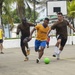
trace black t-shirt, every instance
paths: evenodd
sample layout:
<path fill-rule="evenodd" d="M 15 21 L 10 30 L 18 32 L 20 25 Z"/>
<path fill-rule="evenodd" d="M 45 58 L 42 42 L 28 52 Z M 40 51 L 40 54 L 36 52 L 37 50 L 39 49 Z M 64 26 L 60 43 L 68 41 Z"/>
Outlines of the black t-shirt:
<path fill-rule="evenodd" d="M 54 24 L 51 28 L 52 29 L 56 29 L 56 37 L 58 35 L 62 35 L 63 37 L 67 39 L 67 27 L 69 24 L 70 23 L 66 20 L 61 21 L 63 22 L 58 21 L 55 23 Z"/>
<path fill-rule="evenodd" d="M 27 25 L 21 25 L 23 24 L 18 25 L 17 29 L 20 29 L 22 37 L 29 37 L 30 35 L 30 26 L 34 25 L 30 23 L 25 24 Z"/>

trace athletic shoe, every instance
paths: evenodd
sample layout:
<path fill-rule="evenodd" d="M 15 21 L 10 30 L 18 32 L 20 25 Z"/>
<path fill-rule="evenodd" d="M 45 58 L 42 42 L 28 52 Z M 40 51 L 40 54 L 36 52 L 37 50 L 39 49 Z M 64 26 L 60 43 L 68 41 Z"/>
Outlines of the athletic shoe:
<path fill-rule="evenodd" d="M 1 54 L 4 54 L 2 51 Z"/>
<path fill-rule="evenodd" d="M 39 59 L 36 59 L 36 63 L 39 63 Z"/>
<path fill-rule="evenodd" d="M 24 61 L 28 61 L 30 59 L 27 57 L 26 56 Z"/>
<path fill-rule="evenodd" d="M 53 57 L 56 57 L 57 53 L 55 53 L 54 52 Z"/>
<path fill-rule="evenodd" d="M 57 56 L 53 54 L 53 57 L 55 57 Z"/>
<path fill-rule="evenodd" d="M 27 50 L 27 55 L 31 54 L 30 53 L 30 50 Z"/>
<path fill-rule="evenodd" d="M 49 46 L 46 47 L 49 48 Z"/>

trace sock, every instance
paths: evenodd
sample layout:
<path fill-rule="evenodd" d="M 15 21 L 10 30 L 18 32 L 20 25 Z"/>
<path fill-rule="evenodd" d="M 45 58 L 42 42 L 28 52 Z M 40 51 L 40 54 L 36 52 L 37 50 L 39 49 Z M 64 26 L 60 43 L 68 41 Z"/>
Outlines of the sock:
<path fill-rule="evenodd" d="M 59 50 L 58 49 L 57 58 L 59 58 L 60 54 L 60 53 L 63 51 Z"/>
<path fill-rule="evenodd" d="M 60 50 L 58 50 L 58 54 L 59 54 L 63 51 Z"/>
<path fill-rule="evenodd" d="M 56 46 L 55 45 L 54 52 L 54 53 L 58 53 L 59 48 Z"/>

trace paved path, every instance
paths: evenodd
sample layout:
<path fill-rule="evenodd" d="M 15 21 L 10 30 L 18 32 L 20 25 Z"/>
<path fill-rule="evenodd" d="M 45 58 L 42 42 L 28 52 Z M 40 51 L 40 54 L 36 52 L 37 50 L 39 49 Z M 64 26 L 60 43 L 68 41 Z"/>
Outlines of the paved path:
<path fill-rule="evenodd" d="M 30 60 L 26 62 L 22 61 L 24 60 L 24 57 L 20 49 L 21 48 L 7 49 L 4 50 L 5 54 L 1 55 L 3 54 L 0 54 L 0 75 L 75 75 L 75 45 L 68 45 L 66 46 L 65 46 L 64 50 L 61 55 L 61 59 L 60 60 L 56 60 L 56 58 L 53 58 L 52 55 L 54 50 L 54 46 L 49 46 L 51 47 L 47 49 L 46 47 L 45 52 L 45 53 L 41 60 L 39 64 L 38 65 L 35 61 L 37 57 L 37 53 L 35 53 L 34 48 L 31 48 L 31 53 L 29 57 Z M 51 61 L 51 63 L 46 65 L 47 64 L 44 64 L 43 60 L 45 57 L 49 57 Z"/>

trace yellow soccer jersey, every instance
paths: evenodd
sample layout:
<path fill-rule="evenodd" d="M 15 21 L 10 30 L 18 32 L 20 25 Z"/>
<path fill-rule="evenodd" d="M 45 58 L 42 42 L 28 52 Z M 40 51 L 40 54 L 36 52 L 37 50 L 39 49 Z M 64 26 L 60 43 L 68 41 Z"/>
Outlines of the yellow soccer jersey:
<path fill-rule="evenodd" d="M 48 25 L 46 28 L 41 24 L 39 24 L 35 26 L 35 28 L 37 31 L 36 39 L 42 41 L 47 40 L 47 34 L 50 29 L 50 27 Z"/>
<path fill-rule="evenodd" d="M 4 30 L 0 29 L 0 39 L 3 39 L 3 31 Z"/>

